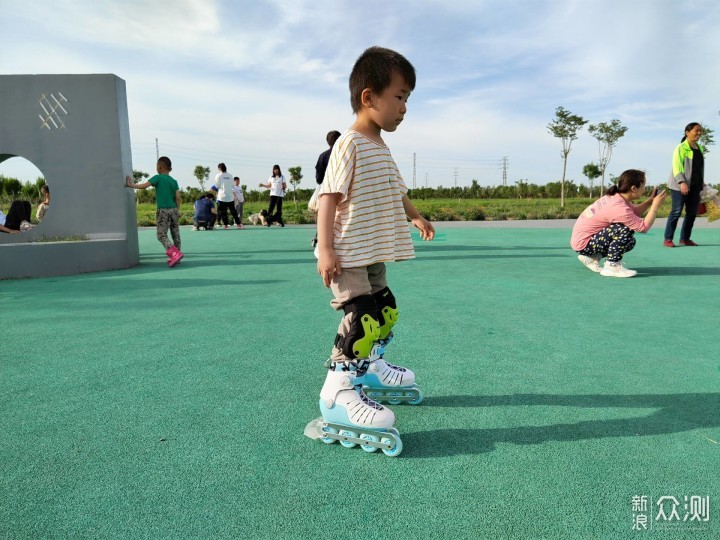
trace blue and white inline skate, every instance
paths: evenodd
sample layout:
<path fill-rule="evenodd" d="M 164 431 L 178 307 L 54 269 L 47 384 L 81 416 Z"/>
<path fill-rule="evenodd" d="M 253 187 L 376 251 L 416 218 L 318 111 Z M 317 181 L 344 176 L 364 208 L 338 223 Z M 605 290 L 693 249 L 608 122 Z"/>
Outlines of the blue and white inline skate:
<path fill-rule="evenodd" d="M 384 350 L 394 337 L 391 331 L 385 339 L 379 339 L 373 347 L 369 359 L 370 363 L 367 371 L 362 381 L 362 388 L 368 397 L 378 402 L 387 402 L 393 405 L 404 403 L 416 405 L 422 402 L 423 394 L 415 382 L 415 373 L 409 369 L 387 363 L 384 359 Z"/>
<path fill-rule="evenodd" d="M 355 371 L 338 371 L 330 369 L 320 395 L 320 408 L 322 417 L 311 422 L 306 429 L 306 435 L 312 438 L 318 438 L 327 445 L 339 441 L 342 446 L 349 448 L 359 445 L 365 452 L 375 452 L 380 449 L 386 455 L 392 457 L 398 456 L 403 448 L 399 433 L 394 427 L 395 415 L 391 410 L 370 399 L 364 394 L 360 385 L 362 377 L 356 377 Z"/>

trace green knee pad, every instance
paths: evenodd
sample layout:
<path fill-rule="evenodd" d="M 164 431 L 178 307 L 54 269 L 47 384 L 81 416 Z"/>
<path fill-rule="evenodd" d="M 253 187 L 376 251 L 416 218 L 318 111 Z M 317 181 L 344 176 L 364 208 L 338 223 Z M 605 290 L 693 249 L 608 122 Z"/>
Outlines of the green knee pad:
<path fill-rule="evenodd" d="M 346 314 L 353 314 L 348 332 L 346 336 L 337 335 L 335 345 L 340 348 L 345 356 L 352 359 L 365 358 L 369 356 L 375 341 L 379 340 L 380 332 L 380 324 L 378 320 L 378 312 L 373 295 L 364 295 L 354 298 L 345 304 L 343 308 Z"/>

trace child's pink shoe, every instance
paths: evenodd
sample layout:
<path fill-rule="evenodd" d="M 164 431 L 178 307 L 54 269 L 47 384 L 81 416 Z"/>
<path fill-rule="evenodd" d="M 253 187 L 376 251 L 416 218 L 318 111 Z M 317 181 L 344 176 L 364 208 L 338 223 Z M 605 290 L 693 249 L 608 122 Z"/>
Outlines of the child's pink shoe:
<path fill-rule="evenodd" d="M 175 246 L 173 246 L 168 249 L 166 253 L 169 257 L 167 262 L 170 267 L 174 267 L 185 255 Z"/>

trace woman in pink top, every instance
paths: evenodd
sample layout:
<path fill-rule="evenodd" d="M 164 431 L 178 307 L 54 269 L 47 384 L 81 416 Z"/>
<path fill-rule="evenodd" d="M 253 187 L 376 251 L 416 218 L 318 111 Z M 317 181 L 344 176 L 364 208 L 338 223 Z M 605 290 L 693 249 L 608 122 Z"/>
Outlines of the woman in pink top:
<path fill-rule="evenodd" d="M 632 277 L 638 272 L 625 268 L 622 262 L 623 255 L 633 249 L 636 242 L 634 236 L 635 232 L 645 233 L 650 229 L 655 220 L 658 208 L 666 198 L 667 193 L 656 188 L 650 198 L 637 206 L 631 202 L 643 196 L 646 182 L 645 173 L 638 170 L 627 170 L 622 173 L 616 185 L 611 186 L 605 195 L 584 210 L 574 225 L 571 241 L 572 248 L 579 254 L 578 259 L 591 270 L 607 277 Z M 603 258 L 607 259 L 602 269 L 599 262 Z M 647 210 L 647 216 L 642 217 Z"/>

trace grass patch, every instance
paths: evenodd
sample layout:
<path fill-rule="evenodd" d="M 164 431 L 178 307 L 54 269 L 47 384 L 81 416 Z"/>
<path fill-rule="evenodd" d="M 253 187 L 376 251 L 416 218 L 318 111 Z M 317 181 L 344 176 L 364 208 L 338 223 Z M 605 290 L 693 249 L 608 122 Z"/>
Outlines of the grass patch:
<path fill-rule="evenodd" d="M 559 199 L 414 199 L 413 203 L 425 218 L 435 222 L 452 221 L 486 221 L 562 219 L 576 219 L 585 208 L 596 199 L 586 198 L 571 198 L 565 200 L 565 207 L 561 208 Z M 299 202 L 296 207 L 291 201 L 287 201 L 283 209 L 283 216 L 286 222 L 292 224 L 304 224 L 315 223 L 316 215 L 307 209 L 307 201 Z M 137 209 L 137 226 L 154 226 L 156 209 L 155 204 L 138 204 Z M 250 202 L 245 204 L 243 222 L 247 224 L 249 215 L 267 207 L 267 202 Z M 192 225 L 193 208 L 192 204 L 183 204 L 181 208 L 180 225 Z M 658 217 L 667 217 L 670 210 L 670 204 L 666 202 L 659 210 Z"/>
<path fill-rule="evenodd" d="M 72 235 L 66 236 L 48 237 L 43 235 L 34 239 L 29 243 L 43 243 L 66 242 L 76 242 L 87 241 L 90 239 L 88 235 Z"/>

